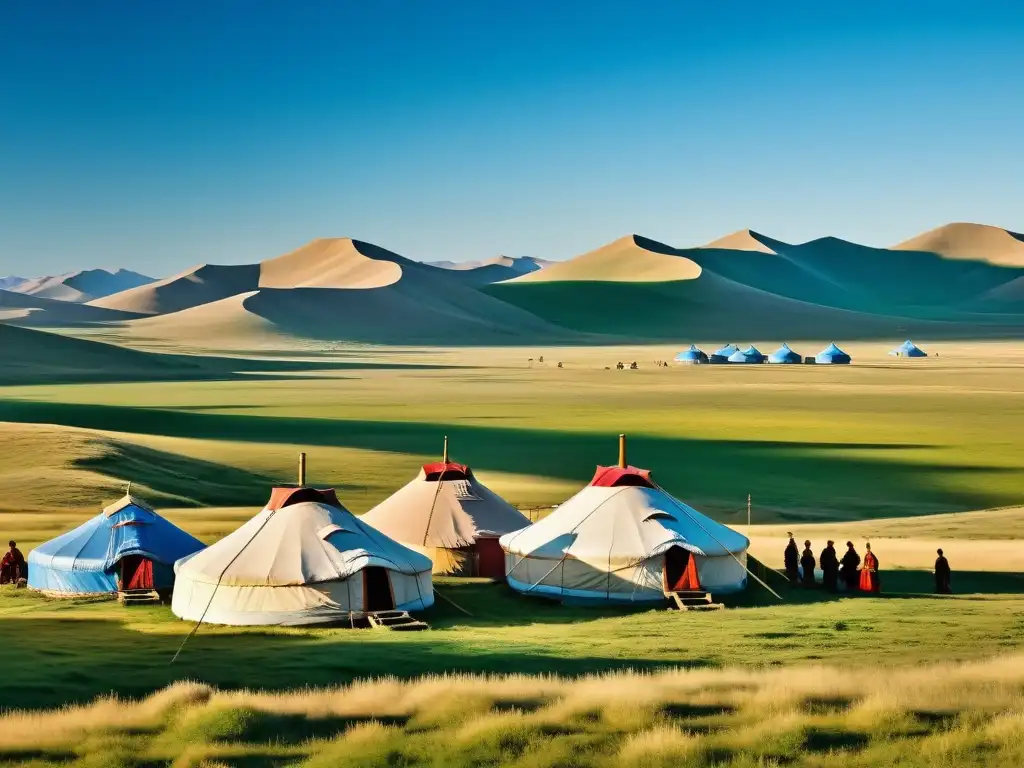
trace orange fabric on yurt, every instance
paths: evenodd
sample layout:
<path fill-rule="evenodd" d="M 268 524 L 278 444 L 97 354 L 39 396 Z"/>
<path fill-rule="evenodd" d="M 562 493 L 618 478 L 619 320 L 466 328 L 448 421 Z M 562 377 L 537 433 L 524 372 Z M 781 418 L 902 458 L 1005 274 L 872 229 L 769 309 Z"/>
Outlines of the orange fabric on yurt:
<path fill-rule="evenodd" d="M 266 509 L 277 510 L 287 506 L 304 502 L 317 502 L 340 508 L 341 505 L 333 488 L 319 489 L 300 487 L 274 487 Z"/>
<path fill-rule="evenodd" d="M 624 467 L 616 466 L 598 466 L 590 484 L 591 486 L 600 487 L 632 486 L 653 487 L 649 470 L 639 468 L 631 466 Z"/>

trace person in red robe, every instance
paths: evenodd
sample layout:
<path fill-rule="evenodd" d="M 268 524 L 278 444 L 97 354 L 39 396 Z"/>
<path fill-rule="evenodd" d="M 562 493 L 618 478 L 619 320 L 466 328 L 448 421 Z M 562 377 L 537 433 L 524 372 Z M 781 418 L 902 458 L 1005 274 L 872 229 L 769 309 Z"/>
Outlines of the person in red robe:
<path fill-rule="evenodd" d="M 863 561 L 863 566 L 860 573 L 860 577 L 859 588 L 861 592 L 872 594 L 878 594 L 880 591 L 880 579 L 878 574 L 879 564 L 877 556 L 871 550 L 871 546 L 869 543 L 865 545 L 866 551 Z"/>
<path fill-rule="evenodd" d="M 26 561 L 22 553 L 17 547 L 16 542 L 12 540 L 9 543 L 9 550 L 0 561 L 0 584 L 12 583 L 16 583 L 27 575 Z"/>

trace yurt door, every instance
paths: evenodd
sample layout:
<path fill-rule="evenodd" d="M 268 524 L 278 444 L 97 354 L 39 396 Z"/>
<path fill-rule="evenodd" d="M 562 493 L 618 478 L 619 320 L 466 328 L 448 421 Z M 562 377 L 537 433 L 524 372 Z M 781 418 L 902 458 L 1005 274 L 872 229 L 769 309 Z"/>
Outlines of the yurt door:
<path fill-rule="evenodd" d="M 477 539 L 475 546 L 477 561 L 477 576 L 501 580 L 505 580 L 505 556 L 497 538 L 483 537 Z"/>
<path fill-rule="evenodd" d="M 122 591 L 141 589 L 154 589 L 153 564 L 150 559 L 139 556 L 127 556 L 121 560 L 121 587 Z"/>
<path fill-rule="evenodd" d="M 701 591 L 701 587 L 694 558 L 690 552 L 678 546 L 673 546 L 665 553 L 665 586 L 667 592 Z"/>
<path fill-rule="evenodd" d="M 364 597 L 364 611 L 371 612 L 393 610 L 395 605 L 387 569 L 380 567 L 371 566 L 363 569 Z"/>

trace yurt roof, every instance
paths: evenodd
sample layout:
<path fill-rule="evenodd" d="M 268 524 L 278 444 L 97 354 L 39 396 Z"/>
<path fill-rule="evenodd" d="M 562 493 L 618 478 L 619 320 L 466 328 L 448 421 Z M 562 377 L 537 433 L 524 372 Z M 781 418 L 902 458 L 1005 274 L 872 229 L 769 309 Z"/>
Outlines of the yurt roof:
<path fill-rule="evenodd" d="M 429 559 L 389 538 L 352 514 L 342 506 L 316 501 L 300 501 L 274 509 L 266 507 L 239 528 L 213 545 L 178 564 L 177 573 L 198 582 L 236 586 L 267 587 L 299 585 L 345 579 L 364 567 L 376 565 L 407 574 L 429 571 L 432 565 Z"/>
<path fill-rule="evenodd" d="M 449 462 L 423 465 L 418 476 L 365 514 L 362 518 L 375 528 L 398 540 L 413 546 L 455 548 L 470 546 L 480 537 L 500 535 L 530 525 L 530 520 L 479 481 L 468 466 Z M 441 467 L 456 467 L 463 470 L 461 474 L 454 472 L 441 474 Z"/>

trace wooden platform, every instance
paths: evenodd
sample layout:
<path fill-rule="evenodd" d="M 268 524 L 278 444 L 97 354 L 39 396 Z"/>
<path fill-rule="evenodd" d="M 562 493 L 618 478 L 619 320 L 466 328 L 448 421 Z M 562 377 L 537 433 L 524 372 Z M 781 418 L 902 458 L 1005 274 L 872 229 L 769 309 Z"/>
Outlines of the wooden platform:
<path fill-rule="evenodd" d="M 699 611 L 720 610 L 724 609 L 724 605 L 714 602 L 711 593 L 704 591 L 682 591 L 678 592 L 665 592 L 665 596 L 669 598 L 669 608 L 681 611 Z"/>
<path fill-rule="evenodd" d="M 162 601 L 162 596 L 155 590 L 138 589 L 134 590 L 118 591 L 117 596 L 118 601 L 123 605 L 127 606 L 160 604 Z"/>
<path fill-rule="evenodd" d="M 399 631 L 420 631 L 429 629 L 429 625 L 411 616 L 407 611 L 385 611 L 366 614 L 372 628 Z"/>

